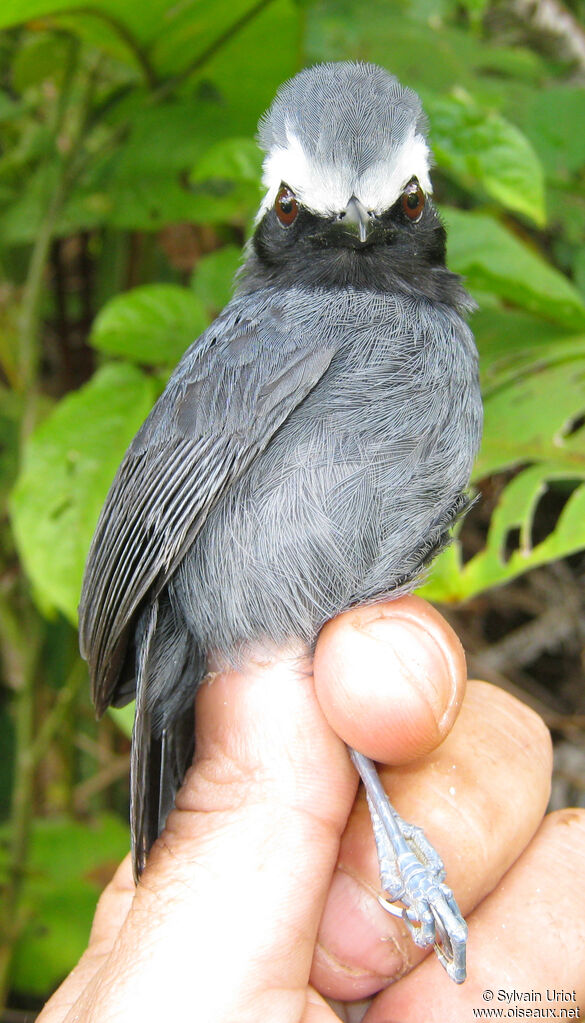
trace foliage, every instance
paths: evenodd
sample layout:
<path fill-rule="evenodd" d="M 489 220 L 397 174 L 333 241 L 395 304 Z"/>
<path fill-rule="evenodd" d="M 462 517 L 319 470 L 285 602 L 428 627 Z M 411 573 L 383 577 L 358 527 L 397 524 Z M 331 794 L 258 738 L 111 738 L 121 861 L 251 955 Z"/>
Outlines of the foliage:
<path fill-rule="evenodd" d="M 102 814 L 94 817 L 89 826 L 67 818 L 37 819 L 32 830 L 28 868 L 29 875 L 22 907 L 26 921 L 18 946 L 13 967 L 13 981 L 16 987 L 43 996 L 54 984 L 56 979 L 66 974 L 86 943 L 88 922 L 93 915 L 97 898 L 127 849 L 127 827 L 118 816 Z M 0 875 L 7 866 L 0 846 Z"/>
<path fill-rule="evenodd" d="M 429 118 L 436 161 L 435 186 L 449 233 L 449 263 L 465 276 L 481 310 L 472 318 L 481 357 L 486 420 L 476 482 L 503 472 L 501 496 L 483 547 L 463 565 L 459 539 L 441 556 L 425 590 L 437 600 L 459 600 L 510 579 L 529 568 L 585 547 L 585 255 L 585 134 L 575 128 L 585 120 L 585 94 L 572 69 L 523 42 L 508 47 L 490 29 L 483 0 L 468 3 L 370 0 L 367 19 L 359 0 L 210 0 L 167 1 L 97 0 L 89 8 L 67 0 L 5 0 L 0 11 L 0 270 L 0 495 L 5 504 L 0 596 L 0 647 L 7 674 L 8 710 L 0 710 L 0 729 L 15 749 L 16 772 L 10 842 L 2 865 L 7 890 L 4 945 L 0 941 L 0 998 L 10 979 L 22 990 L 37 991 L 56 983 L 83 944 L 94 893 L 80 895 L 83 923 L 67 942 L 68 959 L 32 952 L 28 911 L 37 892 L 38 843 L 46 825 L 29 817 L 39 792 L 38 767 L 65 721 L 86 750 L 92 733 L 71 634 L 60 615 L 74 626 L 84 560 L 102 500 L 122 454 L 184 348 L 226 301 L 259 198 L 260 157 L 252 138 L 256 123 L 280 83 L 305 62 L 348 57 L 377 60 L 421 93 Z M 534 516 L 540 497 L 551 486 L 567 497 L 564 510 L 550 535 L 534 537 Z M 80 780 L 71 767 L 52 764 L 60 808 L 68 820 Z M 57 935 L 56 900 L 44 888 L 37 907 L 49 934 Z M 47 697 L 38 691 L 40 677 L 50 677 Z M 17 569 L 20 562 L 32 586 L 32 597 Z M 0 791 L 13 777 L 0 769 Z"/>

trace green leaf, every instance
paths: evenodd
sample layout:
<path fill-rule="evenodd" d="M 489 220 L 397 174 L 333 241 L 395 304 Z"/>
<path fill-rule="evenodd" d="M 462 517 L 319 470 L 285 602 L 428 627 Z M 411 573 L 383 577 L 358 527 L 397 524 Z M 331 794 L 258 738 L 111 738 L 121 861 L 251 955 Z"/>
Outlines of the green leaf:
<path fill-rule="evenodd" d="M 585 469 L 573 471 L 561 468 L 555 464 L 541 463 L 519 473 L 505 489 L 492 517 L 486 546 L 461 568 L 458 544 L 442 554 L 433 568 L 429 582 L 421 591 L 429 600 L 458 601 L 467 599 L 491 587 L 505 583 L 531 569 L 572 554 L 585 548 Z M 572 491 L 553 530 L 539 543 L 533 544 L 531 535 L 538 502 L 550 485 L 571 485 Z M 509 541 L 518 537 L 519 541 L 515 549 L 506 554 Z"/>
<path fill-rule="evenodd" d="M 59 609 L 75 624 L 84 564 L 97 519 L 109 486 L 125 450 L 151 408 L 155 395 L 155 383 L 134 367 L 121 363 L 106 366 L 82 389 L 64 398 L 31 437 L 26 449 L 22 470 L 12 495 L 11 508 L 15 538 L 27 572 L 35 588 L 37 600 L 44 610 Z"/>
<path fill-rule="evenodd" d="M 34 822 L 31 843 L 31 858 L 23 889 L 22 908 L 28 916 L 28 922 L 16 946 L 11 979 L 15 990 L 44 996 L 68 974 L 86 947 L 98 897 L 128 849 L 128 830 L 126 824 L 112 815 L 103 814 L 89 824 L 82 824 L 66 819 L 38 820 Z M 8 844 L 0 841 L 0 874 L 5 867 L 6 855 L 2 848 Z"/>
<path fill-rule="evenodd" d="M 517 380 L 510 386 L 497 389 L 485 399 L 485 419 L 483 443 L 474 472 L 475 478 L 482 478 L 507 468 L 535 461 L 543 461 L 564 467 L 566 476 L 585 471 L 585 432 L 582 428 L 574 431 L 574 425 L 585 411 L 585 359 L 581 358 L 549 367 L 544 371 L 531 373 Z"/>
<path fill-rule="evenodd" d="M 463 600 L 492 586 L 501 584 L 532 568 L 585 549 L 585 358 L 582 352 L 569 359 L 565 352 L 565 360 L 548 365 L 535 363 L 532 371 L 523 376 L 510 378 L 486 397 L 484 438 L 474 473 L 476 480 L 517 466 L 520 470 L 505 488 L 492 517 L 485 547 L 462 567 L 459 542 L 439 557 L 422 592 L 430 599 L 453 601 Z M 538 543 L 533 542 L 532 532 L 536 507 L 549 486 L 570 487 L 572 491 L 554 529 Z M 507 555 L 509 540 L 517 535 L 520 543 Z"/>
<path fill-rule="evenodd" d="M 514 79 L 518 74 L 532 80 L 544 78 L 546 67 L 543 61 L 519 48 L 489 46 L 482 36 L 442 21 L 429 9 L 426 26 L 413 12 L 410 1 L 390 3 L 386 0 L 369 0 L 366 17 L 362 0 L 318 0 L 305 7 L 307 44 L 306 53 L 308 63 L 320 60 L 353 59 L 371 60 L 385 67 L 405 84 L 421 91 L 447 92 L 456 83 L 474 94 L 478 94 L 478 86 L 487 82 L 492 85 L 496 77 L 504 83 L 502 103 L 516 85 Z"/>
<path fill-rule="evenodd" d="M 467 92 L 460 90 L 455 94 L 444 97 L 426 98 L 425 107 L 431 121 L 431 142 L 439 166 L 452 174 L 470 191 L 479 183 L 487 193 L 507 208 L 524 215 L 541 227 L 546 221 L 544 198 L 544 176 L 542 166 L 531 144 L 518 128 L 492 110 L 486 110 L 476 103 Z"/>
<path fill-rule="evenodd" d="M 454 81 L 469 85 L 469 68 L 472 64 L 477 45 L 470 36 L 442 26 L 440 31 L 425 31 L 418 18 L 411 18 L 407 3 L 390 4 L 385 0 L 370 0 L 365 18 L 362 0 L 322 0 L 309 6 L 306 12 L 307 24 L 307 55 L 310 62 L 319 60 L 356 59 L 371 60 L 386 67 L 406 84 L 415 86 L 423 84 L 438 91 L 451 87 Z"/>
<path fill-rule="evenodd" d="M 102 351 L 123 357 L 137 363 L 151 365 L 175 365 L 186 349 L 208 325 L 208 320 L 201 300 L 188 289 L 172 284 L 150 284 L 141 286 L 113 298 L 103 308 L 95 319 L 90 338 L 92 345 Z"/>
<path fill-rule="evenodd" d="M 581 85 L 572 86 L 561 84 L 557 85 L 549 83 L 546 89 L 540 90 L 531 96 L 531 100 L 524 112 L 523 126 L 526 133 L 544 162 L 549 174 L 561 178 L 566 178 L 568 174 L 577 172 L 585 167 L 585 132 L 581 129 L 585 121 L 585 91 Z"/>
<path fill-rule="evenodd" d="M 249 19 L 210 56 L 198 73 L 201 90 L 212 89 L 218 94 L 220 105 L 217 118 L 221 122 L 228 115 L 233 126 L 230 130 L 224 130 L 221 135 L 251 135 L 255 132 L 259 117 L 271 103 L 278 87 L 298 70 L 302 52 L 301 33 L 305 16 L 302 5 L 293 0 L 272 0 L 261 10 L 254 6 L 253 0 L 239 0 L 237 5 L 229 0 L 222 0 L 222 5 L 230 11 L 228 25 L 233 26 L 241 14 L 257 13 Z M 197 11 L 198 21 L 203 19 L 206 27 L 211 26 L 213 41 L 221 37 L 222 31 L 215 22 L 215 5 L 199 0 Z M 182 34 L 182 45 L 190 52 L 178 64 L 192 63 L 194 46 Z M 159 42 L 162 48 L 166 43 L 166 32 L 160 34 Z M 170 69 L 177 67 L 176 60 L 172 57 Z M 197 36 L 197 54 L 202 52 Z"/>
<path fill-rule="evenodd" d="M 489 291 L 512 304 L 568 327 L 582 328 L 585 324 L 585 305 L 580 295 L 565 277 L 548 264 L 536 253 L 492 217 L 484 214 L 464 212 L 453 208 L 443 208 L 442 212 L 448 231 L 448 257 L 451 268 L 465 276 L 470 289 Z"/>
<path fill-rule="evenodd" d="M 71 40 L 66 37 L 55 32 L 42 32 L 32 34 L 24 37 L 22 46 L 17 50 L 12 66 L 12 85 L 19 92 L 23 92 L 30 87 L 39 85 L 49 79 L 61 86 L 67 65 L 67 59 L 71 49 Z"/>
<path fill-rule="evenodd" d="M 192 289 L 208 311 L 215 314 L 225 306 L 233 294 L 235 274 L 242 262 L 242 251 L 239 247 L 232 245 L 226 245 L 199 260 L 194 272 L 191 284 Z"/>
<path fill-rule="evenodd" d="M 83 188 L 71 197 L 60 226 L 61 231 L 73 226 L 77 218 L 82 224 L 84 219 L 95 220 L 96 213 L 100 221 L 121 229 L 157 230 L 166 224 L 183 220 L 197 221 L 197 204 L 186 183 L 189 170 L 209 145 L 229 130 L 229 116 L 222 118 L 217 102 L 170 101 L 154 106 L 143 103 L 142 109 L 131 110 L 131 131 L 114 152 L 93 165 Z"/>
<path fill-rule="evenodd" d="M 537 370 L 541 372 L 554 364 L 578 358 L 585 358 L 585 333 L 576 333 L 544 320 L 517 310 L 497 306 L 493 308 L 484 307 L 473 315 L 471 323 L 480 356 L 480 371 L 484 400 L 496 389 Z"/>
<path fill-rule="evenodd" d="M 245 226 L 256 211 L 260 198 L 260 183 L 262 156 L 258 146 L 250 138 L 230 138 L 221 141 L 208 149 L 197 163 L 190 176 L 191 188 L 195 199 L 194 216 L 200 223 L 229 221 Z"/>
<path fill-rule="evenodd" d="M 152 0 L 146 5 L 136 3 L 136 0 L 97 0 L 91 7 L 98 14 L 119 19 L 140 38 L 145 38 L 161 29 L 165 15 L 168 11 L 168 0 Z M 0 28 L 4 28 L 44 17 L 54 16 L 64 12 L 79 12 L 80 18 L 87 10 L 76 0 L 3 0 L 0 12 Z"/>
<path fill-rule="evenodd" d="M 128 738 L 131 738 L 133 729 L 135 704 L 132 702 L 121 708 L 109 707 L 108 713 L 122 733 Z"/>
<path fill-rule="evenodd" d="M 131 111 L 131 129 L 128 136 L 113 154 L 95 162 L 82 189 L 71 197 L 60 225 L 60 233 L 74 226 L 76 221 L 93 223 L 97 217 L 112 226 L 124 229 L 156 230 L 166 224 L 183 220 L 212 222 L 221 217 L 221 211 L 210 213 L 207 193 L 202 188 L 199 194 L 194 194 L 188 183 L 189 173 L 209 148 L 237 130 L 237 124 L 232 113 L 213 94 L 207 98 L 172 101 Z M 254 146 L 249 138 L 246 144 Z"/>
<path fill-rule="evenodd" d="M 0 173 L 12 178 L 26 178 L 27 189 L 15 189 L 15 194 L 11 197 L 7 193 L 5 205 L 0 212 L 0 226 L 3 246 L 16 245 L 33 242 L 39 226 L 43 221 L 50 196 L 57 178 L 58 169 L 56 164 L 41 166 L 32 171 L 26 165 L 29 159 L 35 159 L 41 154 L 37 152 L 27 152 L 23 146 L 21 151 L 13 150 L 0 163 Z"/>

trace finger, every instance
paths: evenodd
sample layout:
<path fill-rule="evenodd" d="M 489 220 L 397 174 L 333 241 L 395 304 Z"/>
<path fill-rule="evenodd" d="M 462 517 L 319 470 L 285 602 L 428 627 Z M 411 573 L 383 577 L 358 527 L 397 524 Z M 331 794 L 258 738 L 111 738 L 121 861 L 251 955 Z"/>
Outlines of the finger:
<path fill-rule="evenodd" d="M 549 735 L 540 718 L 505 692 L 486 683 L 470 683 L 462 709 L 449 737 L 438 749 L 410 766 L 382 772 L 383 782 L 392 802 L 406 819 L 420 825 L 445 862 L 448 884 L 452 887 L 462 912 L 466 914 L 494 888 L 534 834 L 545 811 L 550 788 L 551 752 Z M 321 992 L 338 998 L 365 997 L 410 969 L 425 955 L 413 942 L 402 922 L 386 913 L 376 901 L 379 890 L 378 867 L 365 800 L 359 798 L 342 841 L 338 867 L 323 916 L 312 975 L 313 982 Z"/>
<path fill-rule="evenodd" d="M 438 964 L 428 960 L 411 975 L 379 996 L 366 1016 L 367 1023 L 398 1020 L 402 1023 L 467 1023 L 486 1007 L 501 1009 L 503 1018 L 527 1016 L 530 1007 L 534 1016 L 553 1018 L 563 1009 L 565 1018 L 582 1018 L 585 1008 L 585 816 L 584 810 L 564 810 L 547 817 L 533 841 L 495 890 L 470 917 L 468 980 L 461 988 L 455 988 L 443 974 Z"/>
<path fill-rule="evenodd" d="M 91 984 L 111 953 L 120 929 L 126 917 L 135 893 L 135 889 L 129 855 L 121 863 L 112 879 L 100 897 L 93 923 L 88 948 L 77 965 L 54 994 L 37 1019 L 37 1023 L 60 1023 L 66 1018 L 69 1011 L 87 987 Z"/>
<path fill-rule="evenodd" d="M 466 679 L 465 659 L 461 645 L 455 634 L 435 609 L 421 598 L 408 596 L 387 603 L 353 609 L 326 625 L 317 642 L 314 661 L 316 693 L 324 713 L 335 732 L 350 745 L 374 759 L 394 764 L 405 763 L 437 746 L 450 730 L 460 707 Z"/>
<path fill-rule="evenodd" d="M 199 751 L 161 839 L 155 845 L 117 942 L 95 980 L 73 1011 L 85 1021 L 124 1018 L 122 1007 L 136 1018 L 183 1018 L 186 1007 L 196 1001 L 198 1017 L 207 1020 L 304 1019 L 307 983 L 319 919 L 335 863 L 341 834 L 354 799 L 356 781 L 343 745 L 328 726 L 316 702 L 309 663 L 292 652 L 286 659 L 249 660 L 241 671 L 227 671 L 202 687 L 197 703 Z"/>

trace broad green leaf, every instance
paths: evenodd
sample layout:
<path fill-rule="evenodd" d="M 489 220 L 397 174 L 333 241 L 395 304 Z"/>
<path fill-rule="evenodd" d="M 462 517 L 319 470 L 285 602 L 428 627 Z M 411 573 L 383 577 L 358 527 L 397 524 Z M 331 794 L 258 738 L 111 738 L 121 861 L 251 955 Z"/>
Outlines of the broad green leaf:
<path fill-rule="evenodd" d="M 179 69 L 191 65 L 198 55 L 204 53 L 216 40 L 220 38 L 252 8 L 253 4 L 248 0 L 214 0 L 206 3 L 201 0 L 188 3 L 172 5 L 167 3 L 167 10 L 161 25 L 164 29 L 153 42 L 153 59 L 157 67 L 166 73 L 173 74 Z M 262 70 L 260 66 L 257 71 L 262 75 Z M 210 72 L 207 64 L 206 73 Z"/>
<path fill-rule="evenodd" d="M 412 15 L 409 3 L 384 0 L 369 0 L 366 17 L 362 0 L 321 0 L 306 9 L 306 47 L 307 63 L 319 60 L 356 59 L 371 60 L 386 67 L 405 84 L 421 91 L 448 92 L 455 84 L 477 95 L 480 82 L 492 84 L 495 77 L 502 80 L 504 98 L 516 86 L 515 75 L 532 79 L 543 78 L 547 66 L 534 55 L 519 47 L 513 51 L 508 47 L 490 46 L 481 36 L 446 23 L 437 23 L 438 19 L 430 12 L 425 26 L 418 17 Z"/>
<path fill-rule="evenodd" d="M 108 713 L 115 722 L 122 733 L 129 739 L 132 734 L 134 719 L 134 702 L 120 708 L 109 707 Z"/>
<path fill-rule="evenodd" d="M 508 384 L 532 371 L 542 372 L 547 366 L 577 358 L 585 358 L 585 332 L 577 333 L 560 327 L 556 324 L 513 309 L 500 307 L 490 308 L 485 306 L 472 316 L 471 324 L 480 356 L 480 370 L 484 400 L 496 389 Z"/>
<path fill-rule="evenodd" d="M 520 470 L 505 488 L 492 517 L 485 548 L 463 566 L 458 541 L 437 559 L 423 592 L 431 600 L 458 601 L 516 577 L 529 569 L 585 549 L 585 359 L 582 354 L 557 363 L 538 363 L 525 376 L 513 377 L 489 394 L 485 401 L 485 423 L 483 443 L 474 474 L 477 480 L 503 470 L 519 466 Z M 569 498 L 553 531 L 536 545 L 532 536 L 534 517 L 538 502 L 549 486 L 573 486 L 579 483 Z M 507 554 L 508 541 L 519 535 L 518 547 Z"/>
<path fill-rule="evenodd" d="M 531 569 L 572 554 L 585 548 L 585 467 L 578 470 L 563 469 L 554 464 L 542 463 L 525 469 L 508 484 L 493 514 L 485 548 L 461 567 L 458 545 L 443 553 L 433 567 L 429 581 L 422 591 L 427 598 L 442 601 L 458 601 L 466 599 L 491 587 L 503 584 Z M 531 536 L 536 508 L 549 485 L 574 484 L 577 480 L 580 484 L 573 490 L 562 511 L 553 531 L 540 542 L 533 545 Z M 507 554 L 506 550 L 510 540 L 517 536 L 519 540 L 518 546 Z"/>
<path fill-rule="evenodd" d="M 246 138 L 229 138 L 218 143 L 208 149 L 198 162 L 191 175 L 191 181 L 196 184 L 215 181 L 224 182 L 240 182 L 251 183 L 258 186 L 262 165 L 262 155 L 258 147 L 252 139 Z"/>
<path fill-rule="evenodd" d="M 149 4 L 139 4 L 134 0 L 95 0 L 91 9 L 98 15 L 119 20 L 141 39 L 146 39 L 160 30 L 169 11 L 168 0 L 149 0 Z M 80 18 L 87 9 L 80 5 L 79 0 L 4 0 L 0 9 L 0 28 L 5 28 L 35 19 L 58 15 L 64 12 L 80 11 Z"/>
<path fill-rule="evenodd" d="M 14 16 L 65 11 L 83 25 L 102 16 L 100 33 L 120 29 L 150 42 L 141 48 L 157 63 L 151 48 L 162 48 L 160 60 L 172 77 L 193 66 L 193 77 L 163 102 L 153 102 L 152 90 L 135 88 L 99 122 L 87 148 L 96 150 L 82 178 L 71 191 L 56 230 L 61 236 L 106 224 L 125 230 L 156 230 L 174 221 L 216 222 L 226 215 L 243 227 L 258 203 L 258 191 L 250 177 L 239 191 L 233 183 L 245 181 L 234 165 L 221 182 L 225 198 L 218 203 L 212 182 L 198 181 L 196 195 L 188 185 L 188 174 L 210 147 L 230 136 L 251 135 L 280 82 L 295 71 L 299 14 L 291 0 L 274 0 L 230 34 L 240 17 L 255 11 L 249 0 L 205 4 L 200 0 L 171 8 L 158 2 L 137 18 L 135 4 L 102 2 L 82 11 L 69 4 L 10 4 Z M 8 197 L 0 228 L 5 243 L 32 242 L 50 197 L 51 150 L 47 149 L 38 176 L 27 168 L 28 188 Z M 118 54 L 117 79 L 131 87 L 136 62 L 131 55 L 125 70 L 121 63 L 124 54 Z M 106 135 L 123 124 L 128 117 L 128 133 L 101 153 Z M 197 70 L 197 55 L 217 42 L 221 44 Z M 182 64 L 176 52 L 162 52 L 172 36 L 182 47 Z M 279 46 L 266 49 L 266 38 L 274 36 L 282 40 Z M 249 137 L 241 145 L 255 152 Z M 7 153 L 2 162 L 14 159 L 14 153 Z M 47 37 L 39 35 L 41 49 Z"/>
<path fill-rule="evenodd" d="M 31 859 L 24 883 L 22 899 L 23 909 L 28 916 L 28 922 L 16 947 L 12 973 L 12 983 L 15 990 L 43 996 L 57 985 L 76 963 L 87 945 L 90 928 L 99 895 L 128 849 L 128 829 L 124 822 L 112 815 L 104 814 L 85 824 L 62 818 L 34 821 L 31 843 Z M 0 842 L 0 874 L 5 864 L 4 842 Z"/>
<path fill-rule="evenodd" d="M 585 326 L 585 304 L 577 291 L 563 275 L 557 271 L 495 219 L 485 214 L 464 212 L 453 208 L 442 208 L 448 231 L 448 260 L 452 269 L 464 275 L 470 288 L 491 291 L 505 301 L 568 327 L 581 328 Z"/>
<path fill-rule="evenodd" d="M 45 166 L 42 163 L 34 170 L 27 166 L 29 160 L 34 160 L 43 153 L 27 152 L 24 146 L 22 151 L 14 150 L 6 155 L 0 163 L 0 175 L 5 175 L 12 182 L 24 176 L 27 181 L 27 188 L 23 190 L 16 188 L 12 196 L 7 195 L 5 205 L 0 211 L 0 230 L 3 246 L 32 243 L 38 231 L 38 226 L 44 219 L 56 182 L 58 170 L 56 163 Z"/>
<path fill-rule="evenodd" d="M 209 148 L 195 166 L 190 176 L 190 185 L 194 200 L 193 216 L 199 223 L 230 222 L 246 227 L 258 207 L 261 195 L 259 186 L 262 162 L 262 157 L 259 149 L 252 139 L 231 138 L 222 141 Z"/>
<path fill-rule="evenodd" d="M 221 124 L 226 114 L 233 119 L 233 129 L 222 131 L 222 135 L 251 135 L 255 132 L 259 118 L 271 103 L 278 87 L 298 70 L 302 61 L 301 32 L 305 15 L 301 5 L 294 0 L 273 0 L 261 9 L 249 0 L 244 5 L 246 13 L 257 11 L 211 55 L 197 74 L 202 93 L 206 86 L 215 90 L 219 97 L 218 118 Z M 206 13 L 207 24 L 213 24 L 215 16 L 214 6 L 199 0 Z M 239 8 L 232 4 L 233 15 L 229 25 L 235 25 Z M 221 32 L 214 28 L 213 40 L 221 39 Z M 161 36 L 163 45 L 166 36 Z"/>
<path fill-rule="evenodd" d="M 566 477 L 585 470 L 585 429 L 574 429 L 585 410 L 585 359 L 581 358 L 548 367 L 546 372 L 533 372 L 513 382 L 510 386 L 498 388 L 486 398 L 483 442 L 474 473 L 475 478 L 479 479 L 507 468 L 535 461 L 543 461 L 563 468 Z"/>
<path fill-rule="evenodd" d="M 170 4 L 168 0 L 151 0 L 145 5 L 132 0 L 99 0 L 88 6 L 73 0 L 5 0 L 0 9 L 0 29 L 45 17 L 58 30 L 78 35 L 82 42 L 127 63 L 151 87 L 192 68 L 209 79 L 218 77 L 226 86 L 229 99 L 237 96 L 239 110 L 254 111 L 254 119 L 270 99 L 277 85 L 293 71 L 298 52 L 299 12 L 290 0 L 273 0 L 263 8 L 248 0 L 190 0 L 186 3 Z M 279 39 L 278 46 L 266 46 L 266 39 Z M 240 130 L 253 130 L 251 123 L 240 123 Z"/>
<path fill-rule="evenodd" d="M 34 586 L 39 603 L 47 612 L 57 607 L 75 624 L 84 564 L 99 512 L 118 465 L 128 445 L 151 408 L 155 397 L 155 383 L 134 367 L 121 363 L 103 367 L 86 386 L 64 398 L 28 441 L 22 470 L 12 495 L 11 508 L 14 534 L 26 570 Z"/>
<path fill-rule="evenodd" d="M 408 4 L 391 4 L 384 0 L 370 0 L 365 18 L 363 3 L 359 0 L 324 0 L 309 6 L 306 12 L 307 26 L 307 55 L 310 61 L 361 58 L 379 63 L 398 76 L 403 83 L 414 87 L 423 85 L 438 92 L 451 87 L 454 81 L 466 86 L 471 83 L 470 72 L 479 49 L 475 40 L 468 34 L 442 26 L 441 31 L 425 31 L 418 19 L 409 17 Z"/>
<path fill-rule="evenodd" d="M 585 133 L 582 128 L 585 123 L 585 90 L 582 85 L 549 84 L 546 89 L 533 94 L 530 103 L 524 111 L 523 123 L 524 129 L 544 163 L 551 177 L 556 176 L 566 179 L 567 175 L 582 170 L 585 166 Z"/>
<path fill-rule="evenodd" d="M 64 35 L 53 32 L 37 32 L 24 37 L 23 43 L 16 53 L 12 66 L 12 85 L 19 92 L 23 92 L 30 87 L 39 85 L 50 78 L 56 85 L 61 85 L 66 70 L 68 57 L 71 51 L 71 40 Z"/>
<path fill-rule="evenodd" d="M 540 162 L 527 138 L 517 128 L 494 111 L 487 110 L 478 105 L 467 92 L 460 90 L 450 96 L 427 98 L 425 106 L 430 119 L 432 147 L 440 167 L 453 174 L 470 191 L 478 182 L 487 193 L 507 208 L 522 214 L 540 226 L 544 225 L 546 218 L 544 200 L 544 176 Z"/>
<path fill-rule="evenodd" d="M 64 213 L 62 229 L 72 225 L 72 217 L 95 219 L 95 213 L 104 222 L 121 229 L 156 230 L 168 223 L 197 219 L 197 203 L 187 185 L 188 172 L 207 148 L 222 136 L 230 126 L 229 115 L 223 119 L 217 102 L 208 101 L 193 100 L 169 101 L 156 106 L 145 104 L 143 108 L 132 112 L 132 122 L 129 134 L 113 153 L 95 163 L 80 193 L 72 197 Z"/>
<path fill-rule="evenodd" d="M 213 96 L 206 99 L 193 98 L 166 102 L 156 106 L 145 104 L 143 108 L 132 112 L 132 126 L 129 134 L 111 155 L 95 162 L 82 188 L 71 197 L 60 224 L 60 234 L 77 224 L 90 226 L 98 220 L 122 229 L 139 229 L 153 231 L 169 223 L 185 220 L 192 221 L 217 219 L 217 214 L 209 215 L 210 204 L 204 191 L 196 196 L 188 183 L 189 172 L 209 148 L 237 129 L 237 121 L 230 110 L 224 108 L 218 98 Z"/>
<path fill-rule="evenodd" d="M 216 313 L 224 307 L 232 296 L 234 289 L 234 280 L 237 270 L 242 262 L 242 251 L 239 247 L 232 245 L 226 245 L 199 260 L 195 269 L 191 284 L 192 289 L 203 304 L 206 310 L 212 313 Z"/>
<path fill-rule="evenodd" d="M 209 323 L 201 300 L 191 290 L 172 284 L 147 284 L 114 297 L 102 309 L 94 322 L 90 338 L 92 345 L 102 351 L 123 357 L 137 363 L 149 365 L 174 365 Z"/>

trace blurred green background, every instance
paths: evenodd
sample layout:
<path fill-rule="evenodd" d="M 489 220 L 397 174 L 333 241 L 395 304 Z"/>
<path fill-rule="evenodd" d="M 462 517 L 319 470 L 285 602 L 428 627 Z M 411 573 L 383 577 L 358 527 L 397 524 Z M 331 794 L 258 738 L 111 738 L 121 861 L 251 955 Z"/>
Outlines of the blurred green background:
<path fill-rule="evenodd" d="M 88 696 L 86 670 L 77 653 L 76 612 L 84 560 L 99 510 L 120 458 L 183 351 L 226 302 L 259 199 L 260 154 L 253 139 L 256 124 L 280 83 L 305 64 L 327 59 L 366 59 L 381 63 L 420 93 L 427 111 L 435 158 L 435 193 L 449 232 L 449 264 L 464 276 L 480 307 L 472 322 L 480 351 L 486 419 L 484 442 L 474 476 L 484 510 L 441 557 L 424 589 L 429 598 L 448 604 L 480 597 L 536 568 L 578 555 L 585 547 L 585 46 L 583 0 L 561 7 L 569 22 L 542 26 L 523 3 L 438 0 L 308 2 L 231 0 L 100 0 L 81 6 L 68 0 L 4 0 L 0 12 L 0 495 L 2 501 L 0 583 L 0 885 L 0 1005 L 9 1004 L 4 1021 L 25 1020 L 68 971 L 85 946 L 96 897 L 127 848 L 128 714 L 107 717 L 97 730 Z"/>

